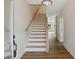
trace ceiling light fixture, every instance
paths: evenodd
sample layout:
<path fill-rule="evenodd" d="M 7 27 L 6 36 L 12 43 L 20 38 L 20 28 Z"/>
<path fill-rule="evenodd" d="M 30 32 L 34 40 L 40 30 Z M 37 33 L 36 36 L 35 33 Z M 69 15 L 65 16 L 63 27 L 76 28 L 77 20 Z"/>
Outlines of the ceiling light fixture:
<path fill-rule="evenodd" d="M 48 6 L 52 4 L 52 1 L 50 0 L 44 0 L 40 3 L 43 5 Z"/>

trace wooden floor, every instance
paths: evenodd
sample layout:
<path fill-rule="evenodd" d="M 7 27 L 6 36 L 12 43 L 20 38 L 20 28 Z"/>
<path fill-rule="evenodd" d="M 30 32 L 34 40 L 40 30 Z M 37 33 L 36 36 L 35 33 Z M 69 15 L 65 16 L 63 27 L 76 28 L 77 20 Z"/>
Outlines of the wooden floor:
<path fill-rule="evenodd" d="M 21 59 L 74 59 L 67 51 L 63 46 L 62 43 L 60 43 L 56 40 L 53 41 L 54 45 L 53 43 L 53 48 L 50 48 L 50 49 L 49 53 L 47 53 L 41 52 L 43 53 L 39 52 L 37 53 L 29 52 L 25 53 Z"/>

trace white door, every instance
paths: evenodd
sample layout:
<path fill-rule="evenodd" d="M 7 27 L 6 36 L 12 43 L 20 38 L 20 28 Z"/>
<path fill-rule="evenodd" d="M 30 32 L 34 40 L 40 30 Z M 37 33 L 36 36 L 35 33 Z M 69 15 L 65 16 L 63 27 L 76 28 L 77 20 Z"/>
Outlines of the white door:
<path fill-rule="evenodd" d="M 13 0 L 10 0 L 10 36 L 11 48 L 11 55 L 12 55 L 11 59 L 14 59 L 13 50 Z"/>

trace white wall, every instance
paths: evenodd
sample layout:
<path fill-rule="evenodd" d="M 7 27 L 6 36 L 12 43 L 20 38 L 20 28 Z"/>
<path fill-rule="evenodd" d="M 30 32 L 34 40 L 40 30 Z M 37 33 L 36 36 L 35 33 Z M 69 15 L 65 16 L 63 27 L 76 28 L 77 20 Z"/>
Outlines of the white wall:
<path fill-rule="evenodd" d="M 10 16 L 9 18 L 10 12 L 9 13 L 10 9 L 10 0 L 4 0 L 4 57 L 10 56 L 10 51 L 11 53 L 10 48 L 10 25 L 9 27 L 10 23 Z"/>
<path fill-rule="evenodd" d="M 17 55 L 16 59 L 20 59 L 25 52 L 25 49 L 27 45 L 27 39 L 28 39 L 26 34 L 27 34 L 29 33 L 25 32 L 25 30 L 32 19 L 34 13 L 32 13 L 32 9 L 30 5 L 25 2 L 27 1 L 23 0 L 14 0 L 14 29 L 15 39 L 17 43 Z"/>
<path fill-rule="evenodd" d="M 67 4 L 62 11 L 61 10 L 60 16 L 64 16 L 64 43 L 63 43 L 65 48 L 70 52 L 73 57 L 75 57 L 75 0 L 68 0 L 68 3 Z"/>
<path fill-rule="evenodd" d="M 9 17 L 10 5 L 10 1 L 8 0 L 4 0 L 4 30 L 5 32 L 9 32 Z"/>

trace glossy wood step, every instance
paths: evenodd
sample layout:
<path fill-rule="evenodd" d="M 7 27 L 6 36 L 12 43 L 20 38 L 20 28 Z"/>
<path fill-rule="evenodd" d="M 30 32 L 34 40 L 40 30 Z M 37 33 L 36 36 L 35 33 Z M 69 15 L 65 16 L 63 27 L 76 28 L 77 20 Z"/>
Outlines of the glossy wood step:
<path fill-rule="evenodd" d="M 28 43 L 28 46 L 45 46 L 47 44 L 45 43 Z"/>
<path fill-rule="evenodd" d="M 32 29 L 46 29 L 46 27 L 32 27 Z"/>
<path fill-rule="evenodd" d="M 29 46 L 26 48 L 46 48 L 46 46 Z"/>
<path fill-rule="evenodd" d="M 32 31 L 47 31 L 44 29 L 32 29 Z"/>
<path fill-rule="evenodd" d="M 44 24 L 35 23 L 31 25 L 47 25 L 43 23 Z"/>
<path fill-rule="evenodd" d="M 39 28 L 37 27 L 35 28 L 35 27 L 31 29 L 33 30 L 46 30 L 46 28 Z"/>
<path fill-rule="evenodd" d="M 46 35 L 30 35 L 30 37 L 46 37 Z"/>
<path fill-rule="evenodd" d="M 46 26 L 46 24 L 32 24 L 32 26 Z"/>
<path fill-rule="evenodd" d="M 46 35 L 46 33 L 42 33 L 38 32 L 39 33 L 35 32 L 31 32 L 30 36 L 31 35 Z"/>
<path fill-rule="evenodd" d="M 26 51 L 29 52 L 46 52 L 46 48 L 26 48 Z"/>
<path fill-rule="evenodd" d="M 46 32 L 33 32 L 32 30 L 31 34 L 46 34 Z"/>
<path fill-rule="evenodd" d="M 36 33 L 41 32 L 39 33 L 43 32 L 47 32 L 45 31 L 31 31 L 34 32 L 38 32 Z"/>
<path fill-rule="evenodd" d="M 46 25 L 32 25 L 32 27 L 46 27 Z"/>
<path fill-rule="evenodd" d="M 29 39 L 29 41 L 46 41 L 46 39 L 42 39 L 38 38 L 39 39 Z"/>
<path fill-rule="evenodd" d="M 46 37 L 28 37 L 31 39 L 46 39 Z"/>
<path fill-rule="evenodd" d="M 28 43 L 46 43 L 46 41 L 28 41 Z"/>

